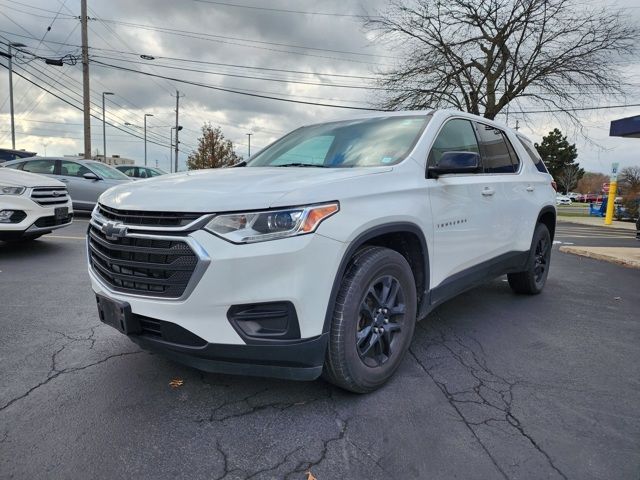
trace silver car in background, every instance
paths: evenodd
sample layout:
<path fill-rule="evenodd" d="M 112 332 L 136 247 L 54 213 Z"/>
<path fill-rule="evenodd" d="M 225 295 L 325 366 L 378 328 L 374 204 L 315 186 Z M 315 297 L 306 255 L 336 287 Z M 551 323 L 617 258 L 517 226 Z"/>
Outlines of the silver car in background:
<path fill-rule="evenodd" d="M 65 183 L 75 210 L 92 210 L 97 202 L 98 197 L 109 188 L 126 182 L 130 182 L 133 180 L 111 166 L 97 161 L 63 157 L 31 157 L 3 163 L 3 167 L 15 169 L 48 176 Z"/>

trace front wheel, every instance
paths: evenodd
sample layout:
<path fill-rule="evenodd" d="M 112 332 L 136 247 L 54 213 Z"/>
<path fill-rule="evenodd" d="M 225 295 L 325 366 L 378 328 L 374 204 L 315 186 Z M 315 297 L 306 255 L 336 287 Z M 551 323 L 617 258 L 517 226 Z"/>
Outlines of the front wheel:
<path fill-rule="evenodd" d="M 415 280 L 409 264 L 402 255 L 390 249 L 379 247 L 366 247 L 355 255 L 341 283 L 334 310 L 324 371 L 325 378 L 344 389 L 359 393 L 364 393 L 377 389 L 389 379 L 399 366 L 409 346 L 414 332 L 417 306 Z"/>
<path fill-rule="evenodd" d="M 522 272 L 512 273 L 507 275 L 509 284 L 514 292 L 522 294 L 539 294 L 545 285 L 549 270 L 552 243 L 549 231 L 545 224 L 539 223 L 535 229 L 526 269 Z"/>

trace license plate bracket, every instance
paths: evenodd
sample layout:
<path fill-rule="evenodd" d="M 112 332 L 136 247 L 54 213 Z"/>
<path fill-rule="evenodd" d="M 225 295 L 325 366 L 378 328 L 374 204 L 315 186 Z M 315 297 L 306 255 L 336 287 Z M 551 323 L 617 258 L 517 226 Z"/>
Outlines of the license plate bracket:
<path fill-rule="evenodd" d="M 55 207 L 54 212 L 55 220 L 59 221 L 67 218 L 69 210 L 68 207 Z"/>
<path fill-rule="evenodd" d="M 96 294 L 96 298 L 99 315 L 101 321 L 127 335 L 140 333 L 141 329 L 140 323 L 132 314 L 130 305 L 128 303 L 114 300 L 106 297 L 102 295 Z"/>

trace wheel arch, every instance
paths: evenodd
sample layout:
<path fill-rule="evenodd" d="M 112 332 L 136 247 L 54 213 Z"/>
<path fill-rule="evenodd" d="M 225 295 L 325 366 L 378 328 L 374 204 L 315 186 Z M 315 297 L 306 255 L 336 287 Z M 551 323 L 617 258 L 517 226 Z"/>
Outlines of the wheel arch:
<path fill-rule="evenodd" d="M 329 330 L 334 306 L 341 282 L 355 254 L 362 248 L 366 246 L 380 246 L 389 248 L 403 255 L 411 267 L 416 283 L 416 290 L 418 301 L 417 310 L 419 319 L 423 317 L 429 303 L 429 253 L 424 233 L 418 225 L 408 222 L 394 222 L 375 226 L 359 234 L 355 239 L 351 241 L 341 260 L 333 282 L 324 322 L 323 333 Z"/>
<path fill-rule="evenodd" d="M 538 216 L 536 224 L 542 223 L 548 228 L 552 242 L 555 234 L 556 224 L 556 209 L 551 206 L 545 206 L 540 212 Z"/>

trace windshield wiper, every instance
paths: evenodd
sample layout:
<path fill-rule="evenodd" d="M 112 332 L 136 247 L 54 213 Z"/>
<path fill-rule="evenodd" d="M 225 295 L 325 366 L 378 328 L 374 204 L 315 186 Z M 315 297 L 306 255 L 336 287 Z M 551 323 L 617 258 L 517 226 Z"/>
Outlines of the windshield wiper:
<path fill-rule="evenodd" d="M 316 164 L 300 163 L 291 163 L 287 164 L 277 165 L 277 167 L 307 167 L 326 168 L 330 168 L 329 166 Z"/>

